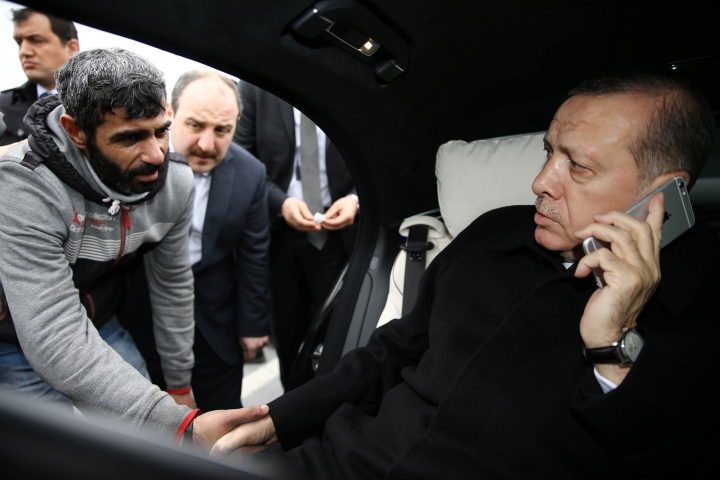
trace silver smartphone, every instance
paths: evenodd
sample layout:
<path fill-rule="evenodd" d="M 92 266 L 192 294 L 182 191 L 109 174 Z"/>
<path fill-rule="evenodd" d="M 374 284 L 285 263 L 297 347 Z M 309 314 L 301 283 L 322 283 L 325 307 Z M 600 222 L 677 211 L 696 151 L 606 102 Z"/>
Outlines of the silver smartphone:
<path fill-rule="evenodd" d="M 682 177 L 675 177 L 670 180 L 646 196 L 625 212 L 640 220 L 646 220 L 649 212 L 649 202 L 657 192 L 663 192 L 665 197 L 665 213 L 662 230 L 661 249 L 667 245 L 694 225 L 695 219 L 685 182 Z M 583 249 L 586 255 L 601 248 L 605 248 L 603 244 L 592 236 L 583 241 Z M 605 284 L 601 269 L 592 269 L 598 287 L 602 288 Z"/>

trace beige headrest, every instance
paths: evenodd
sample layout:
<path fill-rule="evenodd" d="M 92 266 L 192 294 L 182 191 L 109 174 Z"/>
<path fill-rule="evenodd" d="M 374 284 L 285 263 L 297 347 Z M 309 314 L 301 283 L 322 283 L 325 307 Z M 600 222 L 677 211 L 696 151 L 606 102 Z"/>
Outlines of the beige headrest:
<path fill-rule="evenodd" d="M 534 204 L 536 198 L 531 189 L 532 182 L 541 170 L 546 160 L 543 144 L 543 133 L 493 139 L 479 140 L 469 143 L 462 141 L 451 141 L 444 144 L 438 150 L 436 165 L 439 204 L 443 219 L 450 234 L 455 237 L 479 216 L 488 211 L 504 206 Z"/>

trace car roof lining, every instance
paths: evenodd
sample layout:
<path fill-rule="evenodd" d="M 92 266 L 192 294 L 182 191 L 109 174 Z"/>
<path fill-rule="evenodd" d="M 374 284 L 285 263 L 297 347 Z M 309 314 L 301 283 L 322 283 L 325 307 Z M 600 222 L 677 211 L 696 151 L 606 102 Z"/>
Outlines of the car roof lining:
<path fill-rule="evenodd" d="M 129 0 L 119 3 L 82 0 L 27 1 L 36 8 L 143 41 L 202 62 L 256 84 L 303 110 L 334 140 L 347 160 L 361 196 L 372 188 L 382 223 L 436 207 L 433 164 L 438 145 L 452 139 L 472 140 L 545 129 L 566 92 L 585 77 L 631 70 L 666 68 L 673 61 L 716 55 L 720 50 L 711 7 L 687 3 L 658 6 L 657 2 L 608 2 L 584 5 L 570 0 L 544 1 L 471 2 L 448 0 L 423 2 L 422 9 L 412 0 L 359 1 L 409 43 L 412 59 L 408 70 L 388 86 L 377 82 L 370 67 L 332 45 L 300 40 L 289 31 L 289 25 L 313 3 L 305 0 L 223 2 L 218 0 L 200 2 L 160 0 Z M 718 99 L 709 94 L 712 105 L 718 109 Z"/>

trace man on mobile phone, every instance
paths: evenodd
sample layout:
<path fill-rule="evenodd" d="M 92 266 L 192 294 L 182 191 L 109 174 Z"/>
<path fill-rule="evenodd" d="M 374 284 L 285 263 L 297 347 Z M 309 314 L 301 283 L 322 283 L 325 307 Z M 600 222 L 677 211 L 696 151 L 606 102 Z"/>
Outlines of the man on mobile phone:
<path fill-rule="evenodd" d="M 676 80 L 646 73 L 589 80 L 575 88 L 556 113 L 544 140 L 548 161 L 531 186 L 538 197 L 536 207 L 518 206 L 489 211 L 464 230 L 430 265 L 422 281 L 416 305 L 410 313 L 377 329 L 367 346 L 346 354 L 332 373 L 320 377 L 270 403 L 268 416 L 235 429 L 213 447 L 220 454 L 240 447 L 269 448 L 259 456 L 274 455 L 309 471 L 312 478 L 574 478 L 699 477 L 698 472 L 713 467 L 715 447 L 705 434 L 720 429 L 720 368 L 715 357 L 720 330 L 714 298 L 720 290 L 720 241 L 698 223 L 660 253 L 664 207 L 662 194 L 651 200 L 647 222 L 621 212 L 672 177 L 680 176 L 691 188 L 709 157 L 714 127 L 712 110 L 701 96 Z M 581 243 L 591 235 L 611 246 L 583 257 Z M 592 268 L 602 268 L 607 285 L 599 290 L 590 275 Z"/>

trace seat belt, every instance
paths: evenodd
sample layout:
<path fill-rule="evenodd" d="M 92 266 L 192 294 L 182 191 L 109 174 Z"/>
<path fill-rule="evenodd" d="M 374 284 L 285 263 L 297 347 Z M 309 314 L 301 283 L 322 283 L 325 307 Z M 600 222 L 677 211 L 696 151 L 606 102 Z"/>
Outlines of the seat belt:
<path fill-rule="evenodd" d="M 403 293 L 402 314 L 403 316 L 410 312 L 417 300 L 420 280 L 425 270 L 426 262 L 426 252 L 434 248 L 434 244 L 427 241 L 429 228 L 429 225 L 418 224 L 410 227 L 407 239 L 405 244 L 399 247 L 407 252 L 406 257 L 404 278 L 403 281 Z"/>

